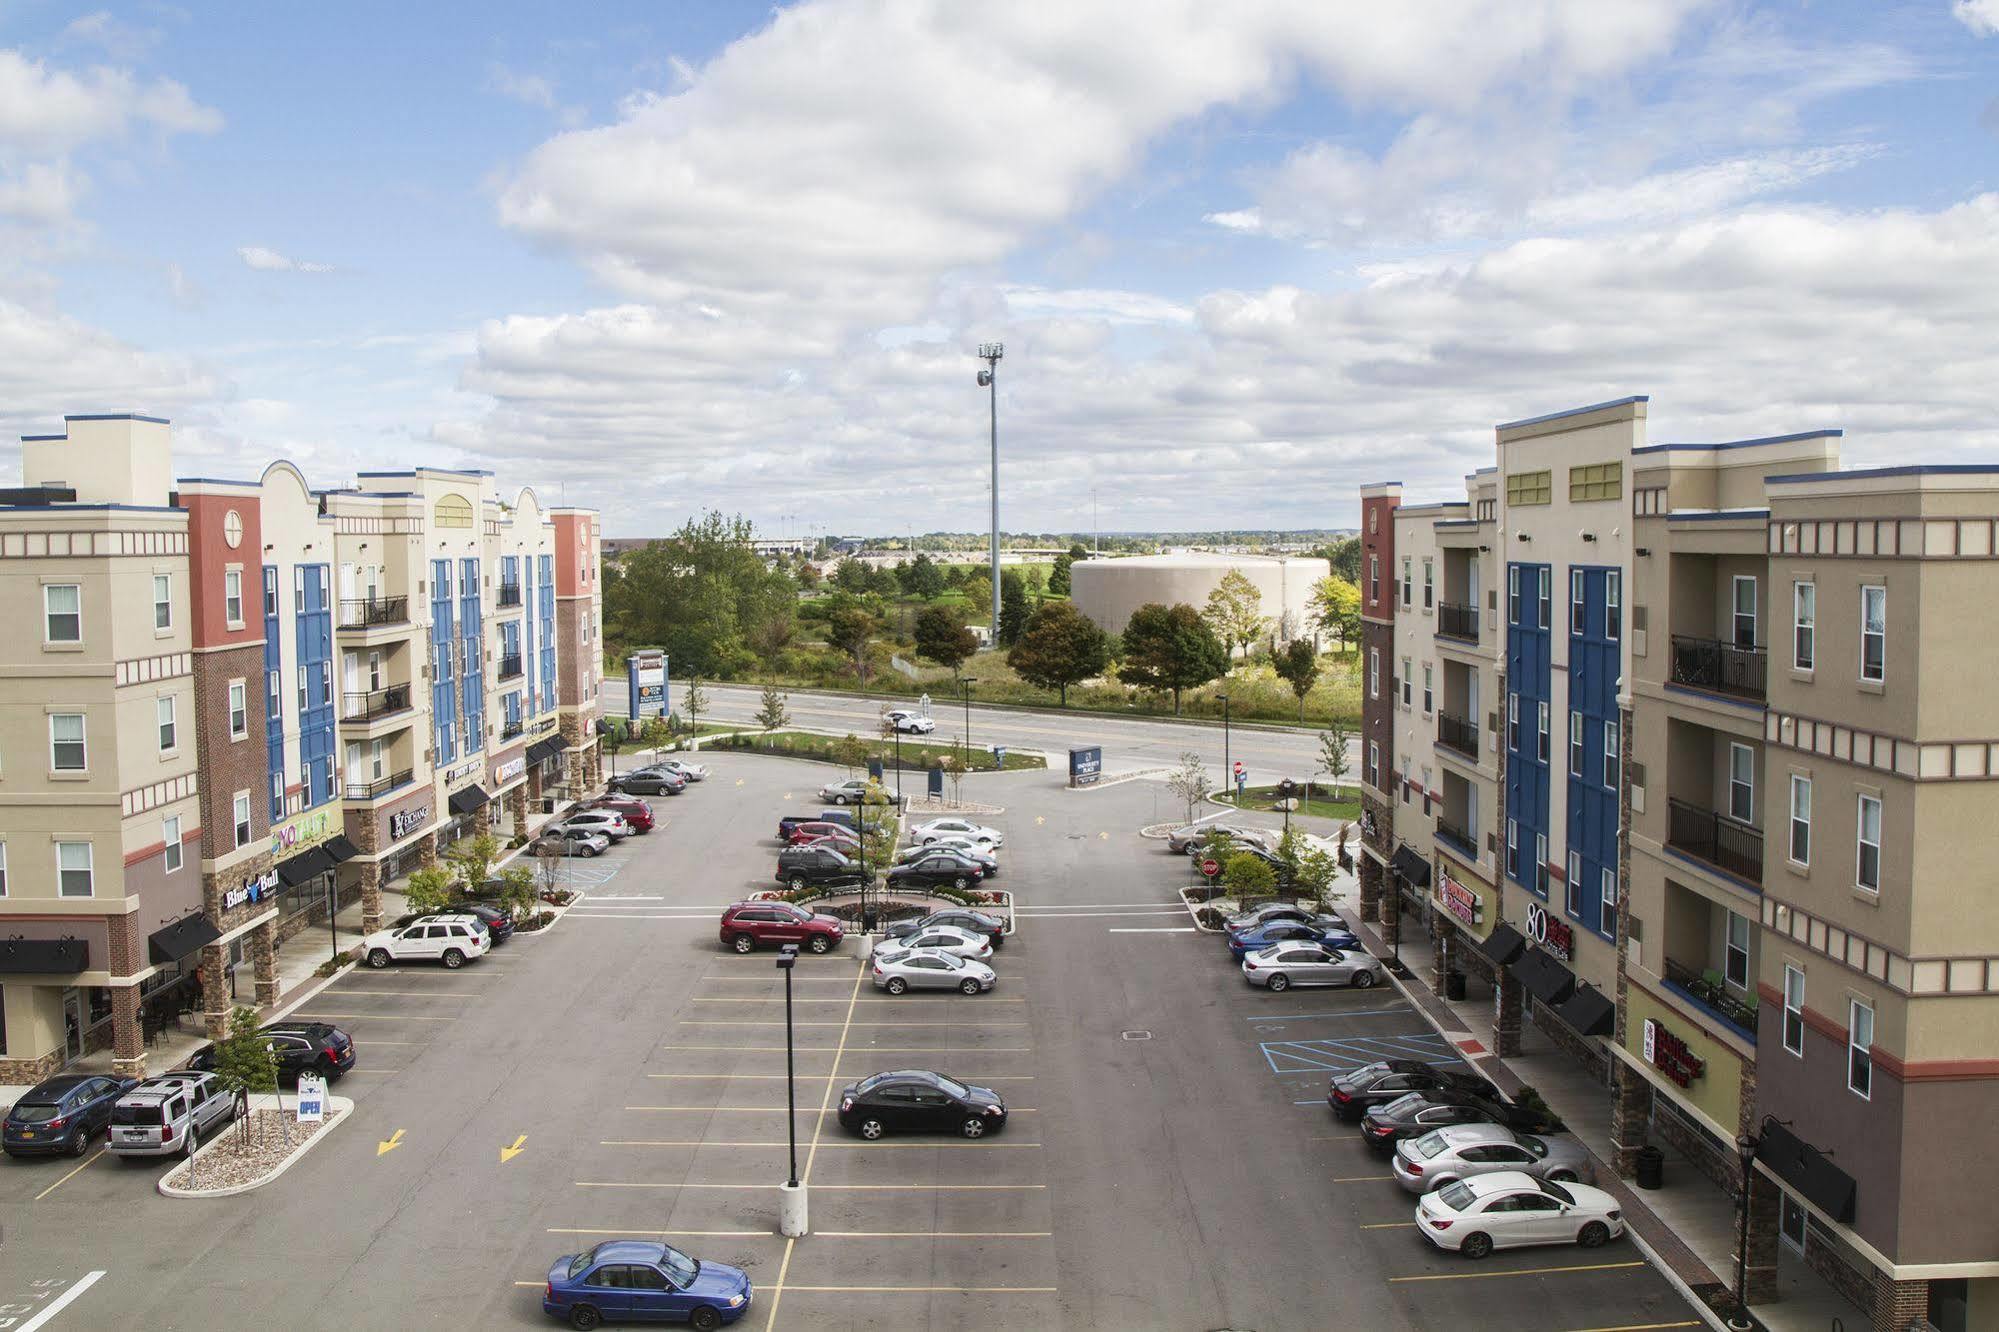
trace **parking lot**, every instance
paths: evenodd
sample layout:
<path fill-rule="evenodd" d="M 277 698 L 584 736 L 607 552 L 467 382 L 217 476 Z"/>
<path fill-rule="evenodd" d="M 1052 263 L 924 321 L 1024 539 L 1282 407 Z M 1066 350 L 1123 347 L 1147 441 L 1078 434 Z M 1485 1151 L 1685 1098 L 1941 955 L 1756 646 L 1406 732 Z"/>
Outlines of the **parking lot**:
<path fill-rule="evenodd" d="M 1695 1326 L 1692 1314 L 1633 1248 L 1516 1250 L 1476 1265 L 1430 1249 L 1385 1166 L 1324 1108 L 1327 1074 L 1387 1054 L 1450 1054 L 1393 989 L 1267 993 L 1243 985 L 1220 939 L 1194 932 L 1174 895 L 1186 869 L 1134 830 L 1158 815 L 1151 783 L 1071 794 L 1050 773 L 1015 773 L 981 784 L 976 796 L 1005 806 L 1002 886 L 1016 893 L 1020 910 L 992 994 L 883 996 L 869 985 L 855 944 L 796 967 L 799 1172 L 810 1188 L 811 1234 L 793 1242 L 777 1235 L 778 1187 L 787 1175 L 783 980 L 769 951 L 738 956 L 718 946 L 722 907 L 770 880 L 777 814 L 810 806 L 826 767 L 723 754 L 709 781 L 656 804 L 663 829 L 570 867 L 588 896 L 545 936 L 522 936 L 457 972 L 423 965 L 351 972 L 296 1011 L 350 1031 L 361 1061 L 335 1088 L 357 1111 L 274 1185 L 233 1200 L 176 1204 L 151 1191 L 159 1167 L 102 1160 L 9 1163 L 0 1173 L 0 1277 L 44 1304 L 91 1280 L 47 1326 L 545 1325 L 540 1293 L 551 1258 L 613 1235 L 646 1235 L 750 1271 L 757 1294 L 746 1328 L 977 1327 L 1286 1328 L 1343 1320 L 1380 1328 L 1576 1329 Z M 909 1136 L 863 1143 L 834 1122 L 839 1086 L 877 1070 L 929 1067 L 1000 1091 L 1012 1111 L 1006 1132 L 980 1141 Z"/>

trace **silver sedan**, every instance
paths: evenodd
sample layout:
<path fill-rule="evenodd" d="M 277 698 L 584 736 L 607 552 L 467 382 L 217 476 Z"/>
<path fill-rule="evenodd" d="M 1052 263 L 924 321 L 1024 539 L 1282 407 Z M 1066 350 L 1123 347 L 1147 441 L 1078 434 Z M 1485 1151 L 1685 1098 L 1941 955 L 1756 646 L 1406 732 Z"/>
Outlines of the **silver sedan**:
<path fill-rule="evenodd" d="M 986 936 L 953 926 L 933 925 L 919 931 L 908 937 L 882 939 L 875 947 L 875 953 L 916 950 L 941 952 L 957 957 L 983 962 L 992 956 L 992 945 Z"/>
<path fill-rule="evenodd" d="M 1278 993 L 1294 985 L 1307 986 L 1349 985 L 1358 988 L 1368 988 L 1384 980 L 1385 974 L 1378 960 L 1359 950 L 1337 951 L 1291 940 L 1247 955 L 1241 964 L 1244 977 L 1250 983 Z"/>
<path fill-rule="evenodd" d="M 955 989 L 967 995 L 974 995 L 991 989 L 996 979 L 993 969 L 983 963 L 933 949 L 915 950 L 890 948 L 877 950 L 871 961 L 872 982 L 876 988 L 898 995 L 910 989 Z"/>
<path fill-rule="evenodd" d="M 1556 1182 L 1592 1182 L 1594 1170 L 1588 1153 L 1579 1141 L 1563 1135 L 1529 1135 L 1493 1123 L 1467 1123 L 1439 1128 L 1397 1144 L 1393 1165 L 1395 1178 L 1406 1191 L 1422 1194 L 1464 1177 L 1501 1171 L 1518 1171 Z"/>

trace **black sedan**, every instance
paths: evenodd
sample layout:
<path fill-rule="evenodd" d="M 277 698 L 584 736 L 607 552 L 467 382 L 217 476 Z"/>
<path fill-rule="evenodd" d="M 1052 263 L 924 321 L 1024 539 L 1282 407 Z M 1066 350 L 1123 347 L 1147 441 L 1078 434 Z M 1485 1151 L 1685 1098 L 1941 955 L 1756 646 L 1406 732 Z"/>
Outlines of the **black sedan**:
<path fill-rule="evenodd" d="M 933 926 L 949 926 L 987 937 L 996 950 L 1004 943 L 1004 923 L 998 918 L 983 912 L 961 908 L 938 911 L 912 920 L 894 922 L 886 928 L 890 938 L 905 938 Z"/>
<path fill-rule="evenodd" d="M 1398 1099 L 1409 1092 L 1458 1091 L 1490 1095 L 1492 1084 L 1474 1074 L 1459 1072 L 1416 1060 L 1392 1059 L 1373 1063 L 1329 1078 L 1328 1104 L 1337 1118 L 1350 1122 L 1359 1120 L 1369 1109 Z"/>
<path fill-rule="evenodd" d="M 939 850 L 894 867 L 886 874 L 889 888 L 947 886 L 962 890 L 972 887 L 983 879 L 984 871 L 978 864 L 954 853 Z"/>
<path fill-rule="evenodd" d="M 968 1139 L 977 1139 L 1004 1129 L 1007 1111 L 1001 1097 L 991 1089 L 972 1086 L 936 1072 L 914 1070 L 878 1073 L 842 1089 L 838 1115 L 841 1127 L 871 1141 L 891 1132 L 955 1132 Z"/>
<path fill-rule="evenodd" d="M 1526 1133 L 1562 1132 L 1564 1126 L 1555 1117 L 1490 1096 L 1442 1090 L 1428 1093 L 1410 1092 L 1395 1100 L 1368 1110 L 1362 1120 L 1362 1138 L 1370 1147 L 1385 1154 L 1392 1153 L 1399 1140 L 1420 1136 L 1436 1128 L 1465 1123 L 1495 1123 Z"/>
<path fill-rule="evenodd" d="M 303 1074 L 316 1074 L 332 1082 L 354 1066 L 357 1056 L 351 1039 L 341 1028 L 325 1023 L 298 1021 L 280 1021 L 261 1027 L 258 1033 L 267 1039 L 277 1057 L 279 1077 L 293 1079 Z M 213 1044 L 202 1047 L 188 1060 L 187 1068 L 197 1071 L 214 1071 L 217 1052 Z"/>
<path fill-rule="evenodd" d="M 0 1125 L 0 1143 L 8 1157 L 60 1153 L 81 1156 L 88 1150 L 93 1136 L 107 1129 L 115 1101 L 138 1084 L 136 1080 L 89 1074 L 61 1074 L 39 1083 L 17 1100 Z"/>

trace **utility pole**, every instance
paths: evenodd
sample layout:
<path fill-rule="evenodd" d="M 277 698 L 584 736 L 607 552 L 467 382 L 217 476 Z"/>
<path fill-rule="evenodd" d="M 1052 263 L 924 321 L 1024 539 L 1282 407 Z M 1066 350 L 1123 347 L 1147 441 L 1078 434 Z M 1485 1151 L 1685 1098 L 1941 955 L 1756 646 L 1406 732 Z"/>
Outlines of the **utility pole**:
<path fill-rule="evenodd" d="M 980 345 L 977 355 L 987 363 L 987 368 L 979 372 L 978 384 L 989 388 L 991 471 L 991 494 L 990 505 L 991 627 L 990 646 L 997 648 L 1000 623 L 1001 592 L 999 504 L 998 498 L 999 472 L 997 445 L 996 375 L 998 362 L 1003 356 L 1003 343 L 995 342 Z"/>

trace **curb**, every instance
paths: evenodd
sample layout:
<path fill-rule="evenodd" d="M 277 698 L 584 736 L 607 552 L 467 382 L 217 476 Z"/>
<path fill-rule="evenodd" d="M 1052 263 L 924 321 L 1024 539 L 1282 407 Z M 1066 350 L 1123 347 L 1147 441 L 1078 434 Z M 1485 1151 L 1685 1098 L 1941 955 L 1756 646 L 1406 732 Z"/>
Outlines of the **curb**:
<path fill-rule="evenodd" d="M 356 969 L 360 963 L 357 958 L 350 957 L 346 965 L 329 976 L 319 979 L 319 983 L 294 993 L 296 997 L 273 1008 L 268 1022 L 282 1019 L 319 996 L 324 990 Z"/>
<path fill-rule="evenodd" d="M 1160 767 L 1136 770 L 1112 775 L 1085 786 L 1073 786 L 1065 784 L 1062 789 L 1066 792 L 1084 793 L 1116 786 L 1137 780 L 1151 779 L 1172 772 L 1170 768 Z"/>
<path fill-rule="evenodd" d="M 354 1106 L 350 1099 L 328 1095 L 328 1108 L 332 1112 L 314 1135 L 308 1139 L 267 1174 L 251 1182 L 215 1190 L 192 1190 L 168 1185 L 167 1176 L 174 1172 L 170 1169 L 156 1184 L 157 1191 L 164 1196 L 183 1199 L 223 1198 L 249 1192 L 259 1188 L 281 1176 L 353 1112 Z M 194 1153 L 194 1159 L 198 1161 L 221 1144 L 219 1135 Z"/>
<path fill-rule="evenodd" d="M 1197 890 L 1190 887 L 1183 887 L 1177 890 L 1183 904 L 1189 912 L 1190 919 L 1196 930 L 1204 934 L 1215 935 L 1225 934 L 1226 930 L 1205 926 L 1199 920 L 1199 908 L 1207 903 L 1196 904 L 1187 895 Z"/>

